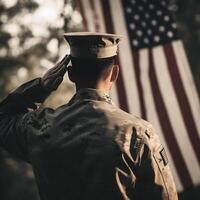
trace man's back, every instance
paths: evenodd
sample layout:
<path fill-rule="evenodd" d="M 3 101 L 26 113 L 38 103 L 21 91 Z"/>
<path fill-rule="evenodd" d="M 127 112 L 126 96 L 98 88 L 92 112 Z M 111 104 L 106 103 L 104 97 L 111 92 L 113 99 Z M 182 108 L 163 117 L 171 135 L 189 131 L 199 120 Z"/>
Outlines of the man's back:
<path fill-rule="evenodd" d="M 127 200 L 143 200 L 147 199 L 158 200 L 176 200 L 177 196 L 174 183 L 169 168 L 165 151 L 150 123 L 124 112 L 115 106 L 107 95 L 117 79 L 119 72 L 119 67 L 116 63 L 116 57 L 121 36 L 113 34 L 87 33 L 70 33 L 64 35 L 70 46 L 70 56 L 66 55 L 63 59 L 45 73 L 43 77 L 28 82 L 19 87 L 0 103 L 0 145 L 11 153 L 30 163 L 33 168 L 39 188 L 41 200 Z M 61 83 L 67 70 L 70 81 L 75 82 L 77 93 L 67 105 L 62 106 L 55 110 L 50 108 L 38 109 L 37 103 L 42 103 L 52 91 L 56 90 Z M 72 65 L 67 67 L 70 60 Z"/>
<path fill-rule="evenodd" d="M 32 113 L 28 114 L 24 120 L 28 123 L 27 130 L 29 130 L 28 139 L 29 153 L 30 161 L 33 167 L 39 187 L 42 199 L 67 199 L 74 200 L 83 199 L 87 200 L 92 199 L 100 200 L 107 199 L 160 199 L 162 195 L 167 200 L 169 195 L 175 196 L 174 185 L 170 186 L 166 183 L 171 180 L 170 174 L 168 170 L 167 160 L 160 154 L 161 162 L 156 164 L 156 158 L 153 160 L 152 152 L 155 152 L 154 158 L 163 148 L 159 142 L 157 137 L 153 132 L 151 125 L 147 122 L 122 111 L 112 104 L 110 100 L 96 90 L 90 89 L 83 89 L 78 92 L 67 105 L 62 106 L 56 110 L 45 109 L 40 112 Z M 166 178 L 162 175 L 167 174 Z"/>
<path fill-rule="evenodd" d="M 40 119 L 35 121 L 29 116 L 35 114 L 32 113 L 26 117 L 30 120 L 28 129 L 31 131 L 29 140 L 31 164 L 32 164 L 40 188 L 42 192 L 41 196 L 45 195 L 44 199 L 114 199 L 122 199 L 120 196 L 115 179 L 115 168 L 120 160 L 121 156 L 119 148 L 115 142 L 114 139 L 115 130 L 109 130 L 109 120 L 104 112 L 94 106 L 100 102 L 94 102 L 88 99 L 77 99 L 72 102 L 59 108 L 55 111 L 49 109 L 41 110 L 43 111 L 32 118 L 36 119 L 40 118 L 39 115 L 44 119 L 45 123 L 41 123 Z"/>

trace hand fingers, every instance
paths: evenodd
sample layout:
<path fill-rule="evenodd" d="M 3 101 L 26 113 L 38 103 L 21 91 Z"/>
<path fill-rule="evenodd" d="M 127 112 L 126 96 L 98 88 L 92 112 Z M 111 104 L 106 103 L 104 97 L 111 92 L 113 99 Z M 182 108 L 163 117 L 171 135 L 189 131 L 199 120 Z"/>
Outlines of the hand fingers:
<path fill-rule="evenodd" d="M 47 74 L 49 75 L 43 78 L 45 80 L 43 81 L 47 81 L 51 82 L 55 80 L 56 79 L 58 79 L 56 78 L 60 76 L 63 77 L 67 70 L 67 66 L 64 66 L 57 71 L 53 73 L 49 74 Z"/>
<path fill-rule="evenodd" d="M 49 74 L 52 74 L 58 70 L 64 65 L 67 65 L 69 63 L 70 59 L 70 55 L 66 55 L 62 60 L 55 65 L 55 68 L 54 66 L 51 70 L 50 68 Z"/>
<path fill-rule="evenodd" d="M 67 66 L 65 65 L 63 65 L 60 69 L 53 73 L 52 75 L 58 76 L 62 76 L 60 75 L 64 76 L 64 74 L 65 74 L 67 70 Z"/>
<path fill-rule="evenodd" d="M 70 57 L 71 56 L 67 54 L 68 55 L 66 55 L 61 59 L 62 60 L 58 62 L 61 63 Z"/>
<path fill-rule="evenodd" d="M 55 79 L 49 79 L 45 80 L 45 86 L 48 91 L 56 90 L 63 80 L 63 78 L 64 77 L 60 76 Z"/>
<path fill-rule="evenodd" d="M 63 64 L 67 65 L 69 63 L 71 55 L 70 57 L 70 55 L 66 55 L 61 61 L 60 64 L 63 65 Z"/>
<path fill-rule="evenodd" d="M 52 89 L 55 90 L 56 90 L 61 83 L 62 83 L 63 79 L 63 77 L 59 76 L 61 77 L 59 77 L 52 82 Z"/>

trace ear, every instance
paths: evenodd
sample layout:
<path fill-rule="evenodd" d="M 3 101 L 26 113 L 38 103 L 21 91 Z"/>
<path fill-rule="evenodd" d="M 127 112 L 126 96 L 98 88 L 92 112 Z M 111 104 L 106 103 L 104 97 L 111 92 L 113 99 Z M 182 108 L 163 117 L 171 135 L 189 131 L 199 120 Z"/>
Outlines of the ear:
<path fill-rule="evenodd" d="M 114 65 L 112 69 L 111 79 L 110 80 L 111 82 L 115 82 L 117 80 L 119 72 L 119 65 Z"/>
<path fill-rule="evenodd" d="M 70 66 L 69 65 L 67 69 L 68 73 L 68 76 L 70 80 L 70 81 L 75 82 L 75 78 L 74 71 L 71 65 Z"/>

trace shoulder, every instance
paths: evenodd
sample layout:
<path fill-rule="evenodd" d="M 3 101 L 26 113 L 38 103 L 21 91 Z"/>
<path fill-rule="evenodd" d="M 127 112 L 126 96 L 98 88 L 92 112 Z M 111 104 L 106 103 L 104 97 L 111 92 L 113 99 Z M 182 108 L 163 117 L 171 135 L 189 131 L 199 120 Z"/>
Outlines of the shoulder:
<path fill-rule="evenodd" d="M 113 107 L 113 110 L 110 110 L 110 113 L 107 114 L 109 119 L 115 123 L 117 123 L 120 127 L 120 125 L 125 126 L 129 126 L 136 130 L 138 136 L 147 135 L 149 136 L 147 137 L 151 137 L 154 135 L 155 131 L 155 130 L 152 124 L 149 122 L 136 115 L 128 113 L 117 107 Z"/>
<path fill-rule="evenodd" d="M 114 105 L 110 104 L 106 102 L 92 101 L 91 104 L 92 107 L 99 112 L 102 112 L 107 120 L 109 125 L 110 129 L 114 130 L 115 134 L 119 140 L 124 141 L 123 138 L 127 139 L 125 140 L 127 141 L 132 139 L 130 138 L 142 138 L 142 141 L 147 144 L 150 145 L 153 140 L 157 139 L 157 135 L 155 130 L 152 124 L 149 122 L 135 115 L 126 112 Z"/>
<path fill-rule="evenodd" d="M 131 126 L 138 130 L 140 133 L 139 129 L 146 130 L 148 130 L 148 132 L 152 133 L 154 129 L 151 123 L 143 119 L 138 116 L 129 113 L 124 111 L 118 107 L 114 105 L 109 104 L 105 102 L 92 102 L 92 105 L 95 109 L 100 111 L 104 113 L 110 123 L 117 126 Z"/>
<path fill-rule="evenodd" d="M 153 125 L 149 122 L 143 119 L 138 116 L 128 113 L 116 107 L 110 107 L 110 111 L 106 111 L 106 115 L 107 115 L 110 122 L 113 126 L 118 127 L 119 133 L 117 133 L 117 138 L 122 142 L 124 137 L 125 139 L 126 140 L 123 140 L 130 144 L 128 145 L 132 147 L 131 143 L 134 142 L 138 142 L 143 144 L 153 151 L 157 149 L 161 144 L 159 137 Z"/>
<path fill-rule="evenodd" d="M 41 135 L 46 130 L 50 127 L 51 127 L 54 120 L 55 112 L 55 110 L 51 108 L 47 107 L 43 108 L 39 108 L 33 111 L 26 113 L 23 117 L 21 121 L 21 126 L 22 126 L 29 132 L 38 133 L 35 135 Z"/>

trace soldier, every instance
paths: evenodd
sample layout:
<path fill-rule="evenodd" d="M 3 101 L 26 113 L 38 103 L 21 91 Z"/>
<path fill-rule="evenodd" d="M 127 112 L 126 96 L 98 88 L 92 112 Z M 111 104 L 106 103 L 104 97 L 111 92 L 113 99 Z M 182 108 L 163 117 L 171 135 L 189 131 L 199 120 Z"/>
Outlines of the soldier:
<path fill-rule="evenodd" d="M 41 78 L 37 78 L 22 85 L 9 95 L 0 105 L 0 145 L 12 154 L 17 156 L 32 165 L 38 186 L 41 200 L 135 200 L 177 200 L 177 194 L 165 151 L 154 129 L 150 123 L 138 117 L 128 114 L 117 107 L 110 98 L 109 92 L 118 75 L 119 67 L 115 62 L 120 36 L 112 34 L 86 33 L 73 33 L 64 35 L 71 48 L 71 53 L 51 69 Z M 57 89 L 61 82 L 66 71 L 68 71 L 69 78 L 76 84 L 76 93 L 68 103 L 56 109 L 46 108 L 37 108 L 37 103 L 42 103 L 52 91 Z M 66 67 L 71 59 L 72 66 Z M 28 112 L 31 107 L 32 111 Z"/>

